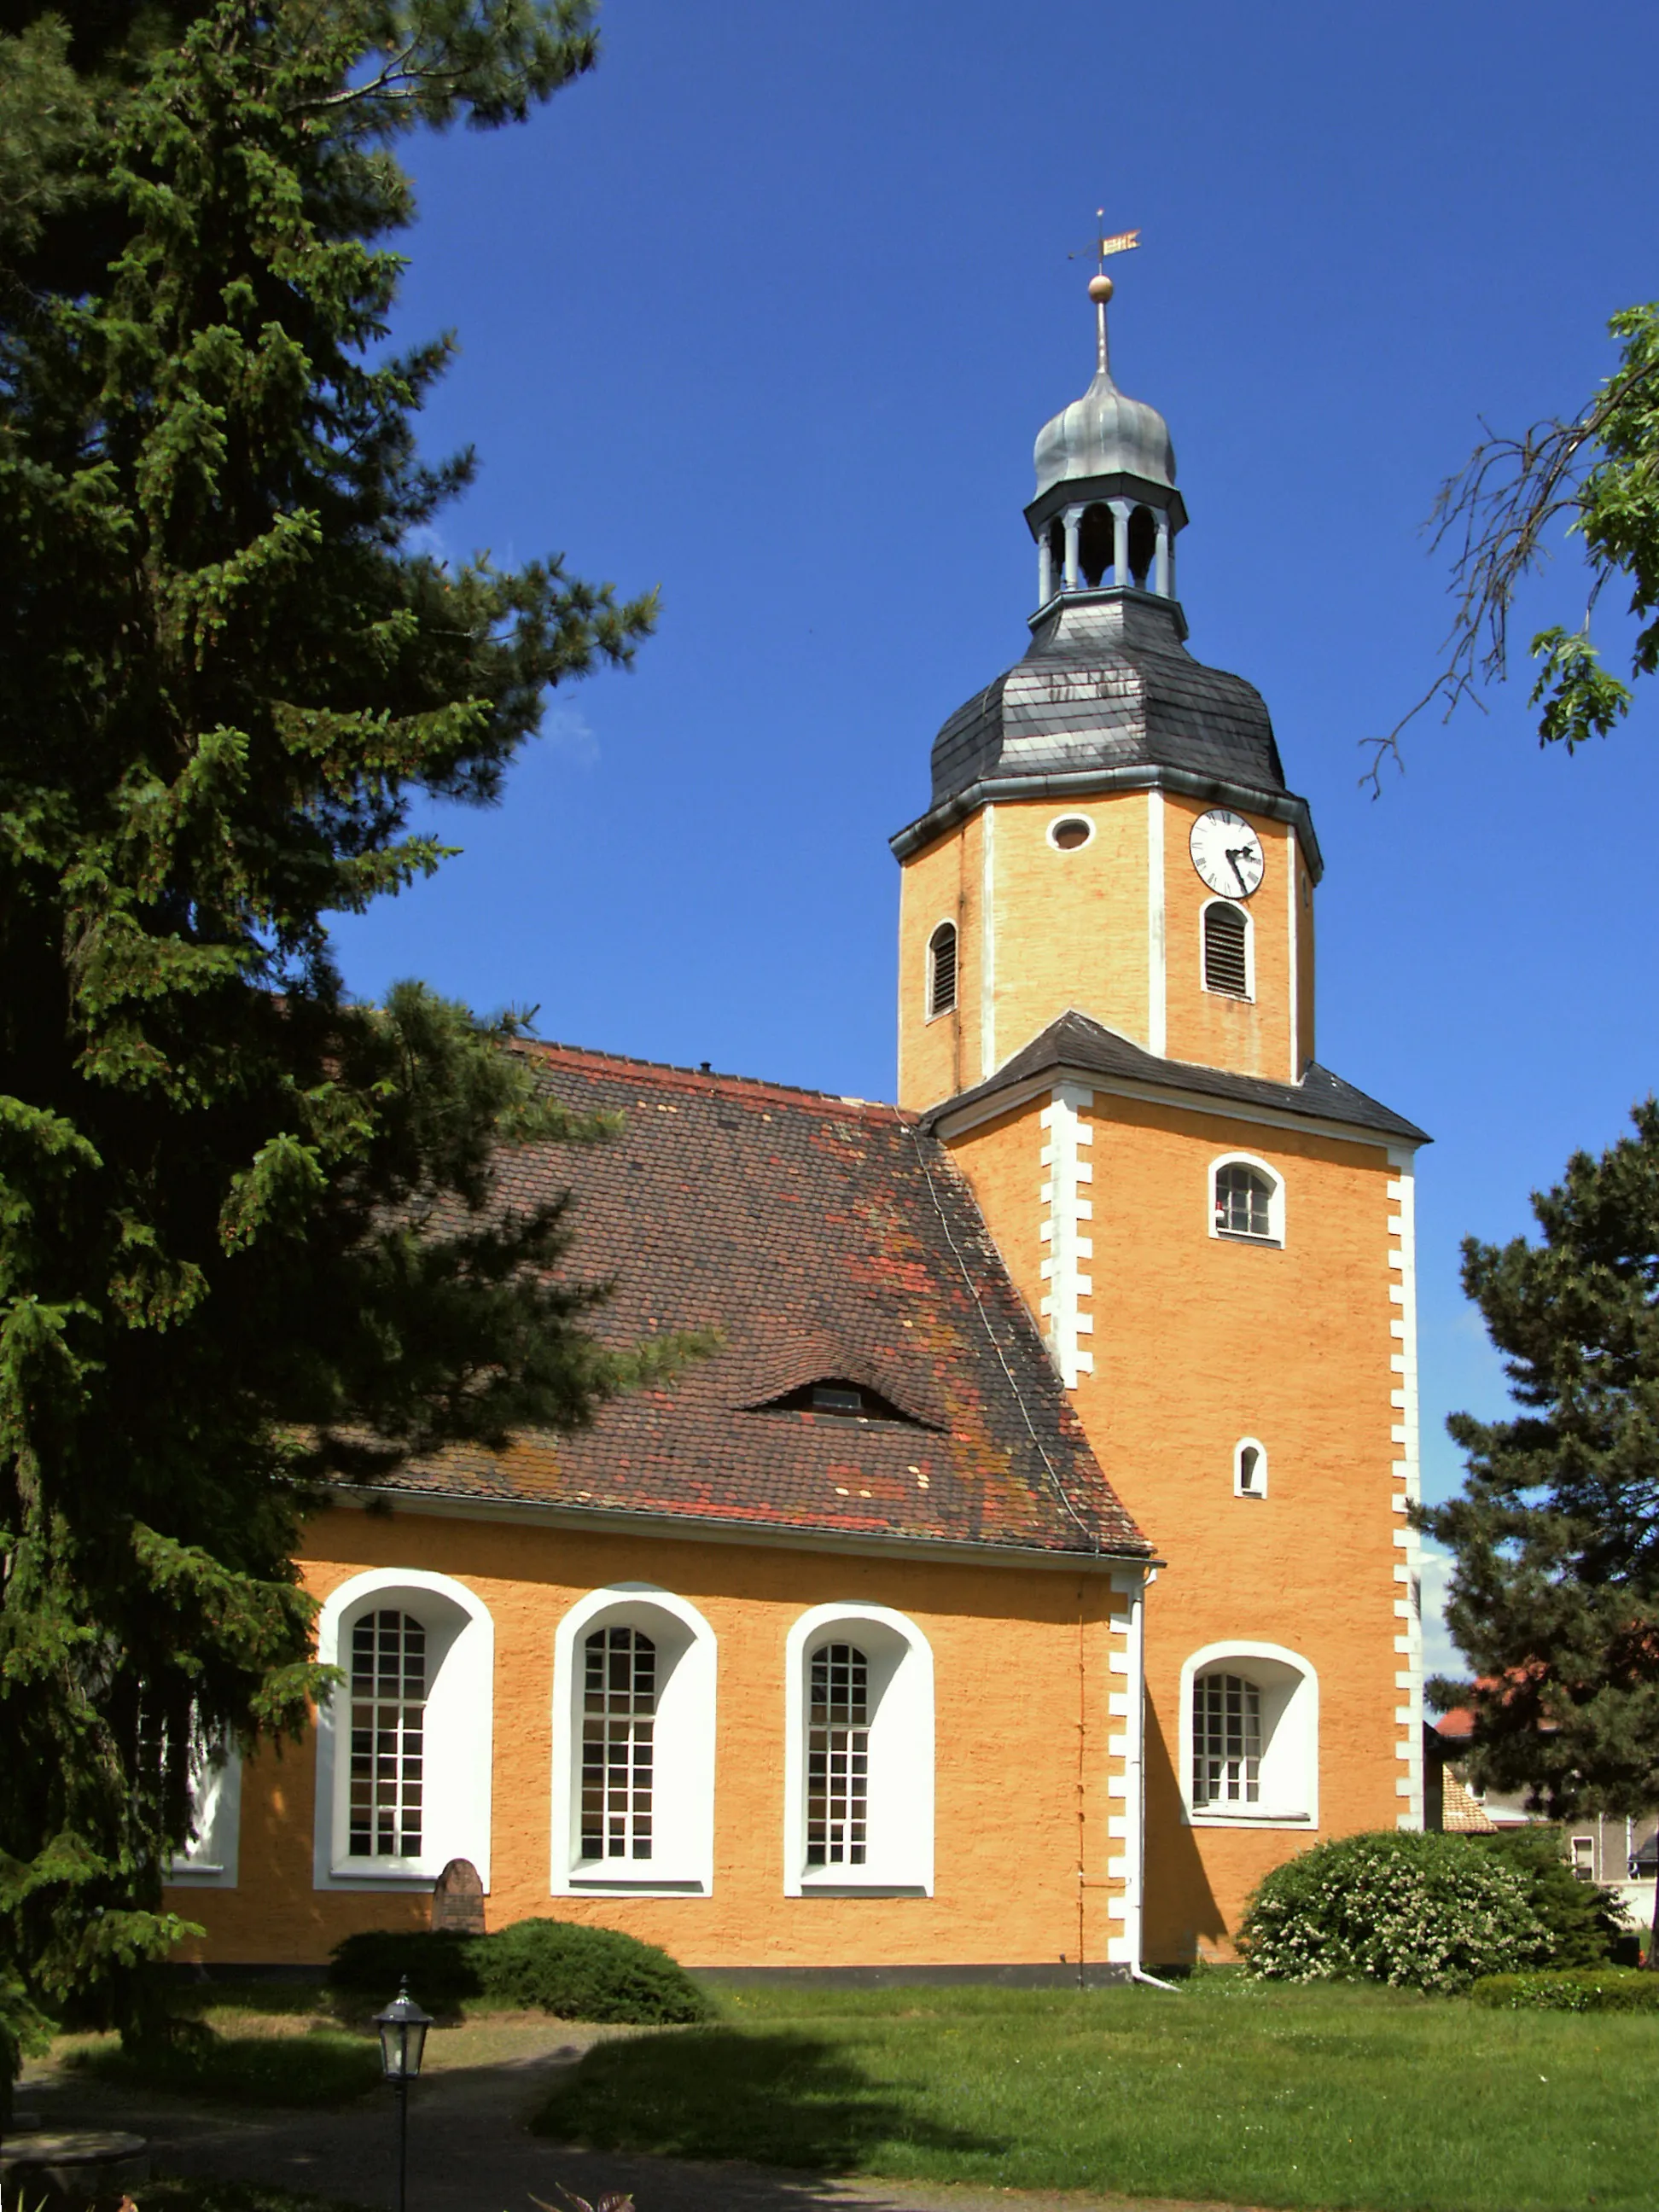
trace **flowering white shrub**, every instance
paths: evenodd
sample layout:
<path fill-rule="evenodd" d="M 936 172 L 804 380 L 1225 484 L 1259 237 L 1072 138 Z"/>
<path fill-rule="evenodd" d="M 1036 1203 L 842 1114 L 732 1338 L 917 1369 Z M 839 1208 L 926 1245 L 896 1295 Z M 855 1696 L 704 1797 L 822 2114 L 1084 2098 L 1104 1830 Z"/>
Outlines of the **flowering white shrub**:
<path fill-rule="evenodd" d="M 1302 1981 L 1368 1978 L 1438 1992 L 1461 1992 L 1480 1976 L 1517 1971 L 1549 1955 L 1550 1933 L 1530 1904 L 1527 1873 L 1459 1835 L 1385 1832 L 1360 1834 L 1316 1847 L 1267 1874 L 1249 1901 L 1237 1941 L 1249 1973 L 1255 1977 Z"/>

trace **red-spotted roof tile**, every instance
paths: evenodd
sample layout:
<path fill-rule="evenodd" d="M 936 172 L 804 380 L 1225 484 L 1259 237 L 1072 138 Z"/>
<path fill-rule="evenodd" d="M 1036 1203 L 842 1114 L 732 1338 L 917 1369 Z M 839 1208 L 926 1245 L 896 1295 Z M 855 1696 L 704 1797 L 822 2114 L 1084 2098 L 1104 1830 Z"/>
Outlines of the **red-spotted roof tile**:
<path fill-rule="evenodd" d="M 1100 1469 L 969 1189 L 942 1146 L 897 1108 L 552 1045 L 527 1046 L 543 1080 L 572 1108 L 619 1115 L 623 1133 L 600 1146 L 527 1147 L 504 1163 L 503 1188 L 520 1205 L 572 1188 L 575 1273 L 617 1284 L 597 1326 L 618 1344 L 690 1328 L 719 1328 L 723 1348 L 687 1367 L 672 1386 L 631 1394 L 603 1408 L 591 1429 L 570 1436 L 523 1435 L 501 1455 L 456 1451 L 398 1476 L 394 1486 L 773 1531 L 939 1541 L 997 1548 L 1147 1557 L 1150 1550 Z M 856 1382 L 906 1418 L 873 1419 L 777 1408 L 774 1401 L 812 1381 Z"/>

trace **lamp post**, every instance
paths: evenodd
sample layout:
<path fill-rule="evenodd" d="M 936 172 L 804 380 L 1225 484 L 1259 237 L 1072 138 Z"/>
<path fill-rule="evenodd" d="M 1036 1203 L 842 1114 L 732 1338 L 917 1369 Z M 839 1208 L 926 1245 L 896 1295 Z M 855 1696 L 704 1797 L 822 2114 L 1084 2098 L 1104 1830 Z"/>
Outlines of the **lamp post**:
<path fill-rule="evenodd" d="M 401 1978 L 398 1996 L 374 2018 L 380 2037 L 384 2077 L 392 2085 L 398 2103 L 398 2168 L 397 2212 L 405 2212 L 408 2082 L 419 2075 L 427 2030 L 432 2020 L 409 1995 L 406 1977 Z"/>

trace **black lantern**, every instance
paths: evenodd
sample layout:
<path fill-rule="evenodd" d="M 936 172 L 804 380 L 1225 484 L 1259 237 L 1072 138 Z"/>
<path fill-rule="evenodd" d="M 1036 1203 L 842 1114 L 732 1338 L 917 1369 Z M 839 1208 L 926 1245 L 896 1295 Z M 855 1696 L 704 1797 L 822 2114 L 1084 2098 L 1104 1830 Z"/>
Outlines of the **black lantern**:
<path fill-rule="evenodd" d="M 401 1979 L 398 1996 L 374 2018 L 380 2041 L 384 2077 L 392 2085 L 398 2100 L 398 2129 L 397 2212 L 405 2212 L 407 2099 L 408 2083 L 420 2074 L 426 2034 L 432 2018 L 409 1996 L 406 1977 Z"/>

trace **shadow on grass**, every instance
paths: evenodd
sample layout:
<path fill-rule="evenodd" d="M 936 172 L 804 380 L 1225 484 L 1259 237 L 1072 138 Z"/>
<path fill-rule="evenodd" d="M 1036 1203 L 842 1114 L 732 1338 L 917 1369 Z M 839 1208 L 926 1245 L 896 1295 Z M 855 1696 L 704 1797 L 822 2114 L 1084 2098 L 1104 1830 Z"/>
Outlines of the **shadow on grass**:
<path fill-rule="evenodd" d="M 838 2172 L 869 2166 L 880 2146 L 898 2143 L 962 2153 L 1003 2153 L 1008 2140 L 922 2119 L 903 2099 L 911 2084 L 875 2082 L 836 2044 L 796 2030 L 757 2033 L 715 2027 L 608 2044 L 592 2050 L 572 2076 L 555 2089 L 530 2123 L 535 2132 L 589 2149 L 717 2160 Z"/>
<path fill-rule="evenodd" d="M 378 2084 L 381 2072 L 378 2045 L 335 2032 L 314 2032 L 295 2036 L 221 2037 L 125 2048 L 117 2045 L 75 2052 L 67 2063 L 75 2072 L 120 2085 L 210 2101 L 260 2106 L 329 2107 L 348 2103 Z"/>

